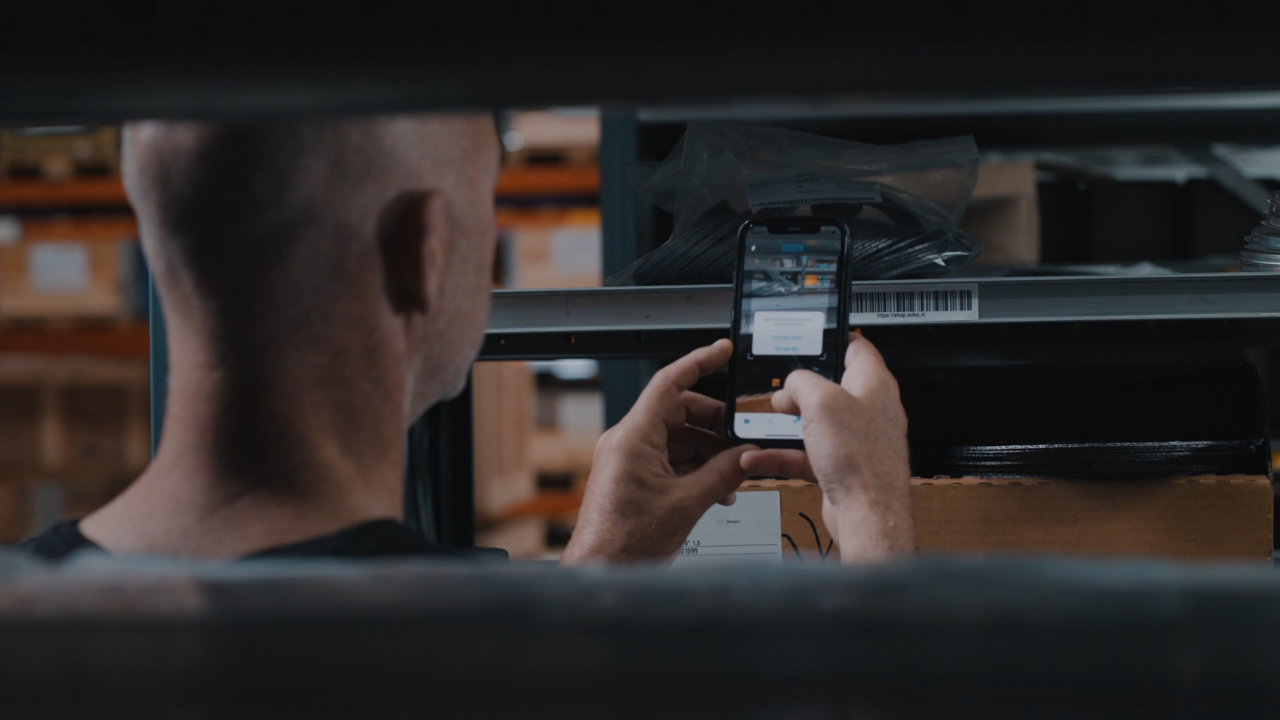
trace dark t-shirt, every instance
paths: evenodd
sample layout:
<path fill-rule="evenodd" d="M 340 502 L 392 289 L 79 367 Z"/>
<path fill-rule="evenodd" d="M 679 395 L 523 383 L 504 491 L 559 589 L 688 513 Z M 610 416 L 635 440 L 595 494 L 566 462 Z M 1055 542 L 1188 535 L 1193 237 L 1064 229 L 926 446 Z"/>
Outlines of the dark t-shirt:
<path fill-rule="evenodd" d="M 462 548 L 434 544 L 404 524 L 388 519 L 370 521 L 327 535 L 271 548 L 248 555 L 243 559 L 278 558 L 358 558 L 424 556 L 470 560 L 507 560 L 507 554 L 504 550 L 484 548 Z M 87 538 L 78 529 L 78 520 L 61 522 L 45 532 L 28 538 L 20 543 L 18 547 L 38 557 L 48 560 L 60 560 L 77 551 L 103 549 Z"/>

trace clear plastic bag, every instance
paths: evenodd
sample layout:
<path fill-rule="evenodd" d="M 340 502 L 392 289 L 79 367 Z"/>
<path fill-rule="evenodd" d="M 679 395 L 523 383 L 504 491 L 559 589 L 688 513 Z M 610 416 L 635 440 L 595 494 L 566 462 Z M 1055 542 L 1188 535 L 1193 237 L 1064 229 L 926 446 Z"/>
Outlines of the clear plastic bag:
<path fill-rule="evenodd" d="M 876 146 L 779 129 L 724 123 L 692 123 L 664 162 L 629 166 L 629 180 L 640 194 L 675 217 L 672 236 L 666 243 L 606 281 L 608 285 L 675 285 L 731 282 L 738 229 L 747 220 L 800 214 L 844 220 L 851 232 L 850 278 L 877 279 L 959 268 L 982 251 L 981 240 L 956 228 L 972 193 L 978 174 L 978 151 L 971 136 L 891 146 Z"/>

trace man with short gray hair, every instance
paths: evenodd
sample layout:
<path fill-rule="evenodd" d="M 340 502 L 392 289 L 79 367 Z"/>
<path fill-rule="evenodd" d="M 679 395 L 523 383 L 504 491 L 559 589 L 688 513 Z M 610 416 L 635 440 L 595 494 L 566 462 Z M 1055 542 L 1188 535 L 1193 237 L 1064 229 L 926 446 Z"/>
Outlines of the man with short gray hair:
<path fill-rule="evenodd" d="M 469 550 L 437 546 L 401 524 L 406 427 L 432 405 L 460 392 L 483 339 L 495 242 L 493 191 L 501 157 L 490 115 L 453 114 L 246 125 L 159 121 L 133 122 L 125 128 L 124 175 L 157 291 L 163 303 L 169 348 L 169 389 L 163 434 L 154 461 L 126 491 L 98 511 L 24 541 L 29 552 L 53 560 L 87 548 L 119 554 L 207 558 L 428 555 L 466 556 Z M 843 387 L 800 370 L 774 399 L 779 411 L 803 415 L 807 452 L 731 447 L 722 435 L 723 404 L 690 391 L 695 380 L 726 365 L 732 350 L 727 340 L 695 351 L 657 373 L 631 412 L 600 439 L 575 534 L 564 556 L 566 564 L 669 559 L 710 504 L 729 501 L 748 473 L 804 477 L 823 483 L 825 519 L 846 561 L 878 559 L 913 550 L 904 416 L 893 379 L 868 340 L 853 339 Z"/>

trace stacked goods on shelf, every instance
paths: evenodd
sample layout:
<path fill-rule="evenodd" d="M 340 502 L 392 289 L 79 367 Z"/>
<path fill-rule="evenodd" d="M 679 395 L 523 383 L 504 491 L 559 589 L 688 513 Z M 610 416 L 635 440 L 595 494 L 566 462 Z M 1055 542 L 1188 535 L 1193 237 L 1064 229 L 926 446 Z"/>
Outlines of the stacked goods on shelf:
<path fill-rule="evenodd" d="M 118 128 L 53 128 L 37 131 L 0 131 L 0 542 L 11 542 L 62 519 L 83 516 L 113 497 L 145 467 L 149 457 L 148 375 L 144 275 L 136 228 L 119 176 Z"/>
<path fill-rule="evenodd" d="M 1218 474 L 1268 475 L 1270 458 L 1264 392 L 1256 368 L 1242 360 L 1213 365 L 959 368 L 899 372 L 903 403 L 909 416 L 913 472 L 922 477 L 1127 477 Z"/>
<path fill-rule="evenodd" d="M 597 159 L 600 134 L 599 116 L 595 111 L 527 111 L 511 113 L 502 139 L 506 150 L 504 161 L 511 165 L 559 164 L 574 165 L 594 164 Z"/>
<path fill-rule="evenodd" d="M 1166 557 L 1180 559 L 1237 559 L 1266 560 L 1272 557 L 1272 487 L 1266 475 L 1205 475 L 1134 478 L 1047 479 L 1041 478 L 996 478 L 912 479 L 912 505 L 920 553 L 1044 553 L 1066 555 Z M 839 555 L 822 518 L 822 490 L 817 484 L 796 480 L 748 480 L 739 492 L 774 491 L 779 492 L 784 561 L 830 562 Z"/>
<path fill-rule="evenodd" d="M 477 363 L 472 373 L 475 503 L 478 524 L 481 530 L 478 540 L 479 545 L 506 548 L 513 556 L 526 557 L 539 554 L 545 548 L 546 522 L 539 518 L 509 518 L 505 516 L 509 508 L 532 499 L 537 490 L 535 476 L 529 462 L 530 442 L 534 415 L 531 372 L 524 362 Z"/>
<path fill-rule="evenodd" d="M 848 229 L 851 237 L 848 264 L 851 279 L 883 279 L 921 273 L 936 273 L 963 267 L 983 250 L 981 240 L 957 227 L 976 184 L 979 171 L 978 151 L 972 137 L 956 137 L 891 146 L 875 146 L 781 129 L 720 122 L 691 122 L 680 140 L 661 164 L 636 163 L 627 169 L 630 182 L 641 195 L 673 217 L 672 236 L 627 268 L 605 279 L 609 286 L 728 284 L 732 279 L 739 230 L 746 221 L 801 215 L 840 220 Z"/>
<path fill-rule="evenodd" d="M 1011 264 L 1036 264 L 1041 260 L 1040 216 L 1034 163 L 1022 163 L 980 164 L 977 182 L 971 199 L 959 223 L 959 228 L 982 239 L 983 251 L 973 262 L 978 265 Z"/>
<path fill-rule="evenodd" d="M 560 360 L 533 364 L 537 372 L 537 423 L 531 460 L 543 486 L 559 487 L 581 493 L 589 474 L 596 441 L 603 432 L 603 397 L 599 386 L 598 363 L 588 360 Z"/>
<path fill-rule="evenodd" d="M 547 365 L 540 374 L 536 390 L 539 422 L 531 448 L 532 466 L 542 485 L 580 495 L 590 471 L 595 442 L 603 431 L 603 399 L 594 370 L 574 380 L 572 368 L 566 376 L 561 366 Z M 601 283 L 601 238 L 599 212 L 594 208 L 565 210 L 555 214 L 547 213 L 541 225 L 529 223 L 513 227 L 507 234 L 510 256 L 511 286 L 524 289 L 540 289 L 570 287 L 598 287 Z"/>
<path fill-rule="evenodd" d="M 507 264 L 507 287 L 526 289 L 577 287 L 598 287 L 601 283 L 601 236 L 599 211 L 594 208 L 546 209 L 536 213 L 503 211 L 499 213 L 499 222 Z"/>
<path fill-rule="evenodd" d="M 1280 268 L 1280 191 L 1276 191 L 1269 202 L 1269 211 L 1262 224 L 1254 228 L 1245 239 L 1245 246 L 1241 252 L 1240 267 L 1243 272 L 1273 272 Z"/>
<path fill-rule="evenodd" d="M 1212 365 L 1155 367 L 1013 367 L 899 371 L 901 395 L 907 411 L 913 470 L 911 493 L 919 551 L 926 553 L 1032 553 L 1163 557 L 1181 559 L 1271 559 L 1273 550 L 1273 498 L 1265 400 L 1255 367 L 1242 361 Z M 822 522 L 822 492 L 818 485 L 797 480 L 750 480 L 741 492 L 779 492 L 783 559 L 818 563 L 832 558 L 832 538 Z"/>
<path fill-rule="evenodd" d="M 88 514 L 123 489 L 145 466 L 149 458 L 148 371 L 144 358 L 125 359 L 45 358 L 0 356 L 0 472 L 0 542 L 13 542 L 60 519 Z"/>
<path fill-rule="evenodd" d="M 909 417 L 913 473 L 922 478 L 912 487 L 922 551 L 1039 551 L 1064 553 L 1154 555 L 1183 558 L 1233 557 L 1270 558 L 1273 544 L 1273 503 L 1265 395 L 1256 369 L 1245 361 L 1198 366 L 961 368 L 900 375 L 903 401 Z"/>
<path fill-rule="evenodd" d="M 520 363 L 478 363 L 473 372 L 473 407 L 475 450 L 475 486 L 480 545 L 505 548 L 514 557 L 541 557 L 556 549 L 548 546 L 548 537 L 576 512 L 604 415 L 597 381 L 552 381 L 553 368 Z M 573 118 L 558 136 L 553 115 L 517 113 L 503 139 L 509 150 L 497 187 L 499 243 L 495 283 L 506 288 L 530 289 L 600 286 L 601 277 L 600 215 L 596 203 L 599 191 L 599 171 L 592 161 L 598 141 L 598 120 Z M 561 369 L 563 362 L 549 364 Z"/>
<path fill-rule="evenodd" d="M 84 172 L 118 172 L 120 167 L 119 128 L 115 126 L 99 127 L 64 127 L 0 130 L 0 177 L 15 175 L 38 175 L 48 180 L 62 181 Z"/>
<path fill-rule="evenodd" d="M 83 216 L 6 216 L 6 233 L 0 240 L 0 320 L 132 320 L 140 314 L 144 300 L 141 259 L 135 221 L 128 214 Z"/>

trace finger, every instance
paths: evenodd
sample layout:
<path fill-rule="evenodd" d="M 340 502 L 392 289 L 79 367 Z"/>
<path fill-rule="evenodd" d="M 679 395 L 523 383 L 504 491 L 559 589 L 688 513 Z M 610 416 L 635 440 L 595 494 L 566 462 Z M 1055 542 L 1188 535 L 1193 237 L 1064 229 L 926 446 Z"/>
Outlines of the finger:
<path fill-rule="evenodd" d="M 784 383 L 783 391 L 774 394 L 774 408 L 789 414 L 804 416 L 807 408 L 816 408 L 823 395 L 835 392 L 845 393 L 839 386 L 817 373 L 807 370 L 797 370 L 790 373 Z"/>
<path fill-rule="evenodd" d="M 734 505 L 737 497 L 736 492 L 732 492 L 725 496 L 725 497 L 718 501 L 718 504 L 728 507 Z"/>
<path fill-rule="evenodd" d="M 845 356 L 845 371 L 841 381 L 841 387 L 856 397 L 864 397 L 869 393 L 884 386 L 892 376 L 879 352 L 871 342 L 859 334 L 852 334 Z"/>
<path fill-rule="evenodd" d="M 710 459 L 731 446 L 725 439 L 706 430 L 690 426 L 686 426 L 670 434 L 668 441 L 668 462 L 673 465 L 680 463 L 694 462 L 701 463 Z"/>
<path fill-rule="evenodd" d="M 725 404 L 721 401 L 690 391 L 686 391 L 681 394 L 686 413 L 685 422 L 689 425 L 711 431 L 722 437 L 725 437 L 724 408 Z"/>
<path fill-rule="evenodd" d="M 689 389 L 702 377 L 726 366 L 732 355 L 732 342 L 722 338 L 711 345 L 696 349 L 661 369 L 652 378 L 650 386 L 658 384 L 674 387 L 679 393 Z"/>
<path fill-rule="evenodd" d="M 699 517 L 713 504 L 735 491 L 747 476 L 740 463 L 740 458 L 744 453 L 756 448 L 752 446 L 741 446 L 727 449 L 709 460 L 695 471 L 685 476 L 680 481 L 685 484 L 686 491 L 691 497 L 690 502 L 694 505 Z"/>
<path fill-rule="evenodd" d="M 751 475 L 758 476 L 808 480 L 813 482 L 817 481 L 804 451 L 792 449 L 769 449 L 751 451 L 743 454 L 740 459 L 741 467 Z"/>
<path fill-rule="evenodd" d="M 693 386 L 699 378 L 725 366 L 732 355 L 732 343 L 725 338 L 710 345 L 693 351 L 672 363 L 656 373 L 645 388 L 628 415 L 644 420 L 652 418 L 660 421 L 667 427 L 668 433 L 685 425 L 685 411 L 681 402 L 683 393 Z"/>
<path fill-rule="evenodd" d="M 792 395 L 786 391 L 785 387 L 773 393 L 771 397 L 771 402 L 773 407 L 777 412 L 790 415 L 800 415 L 801 412 Z"/>

